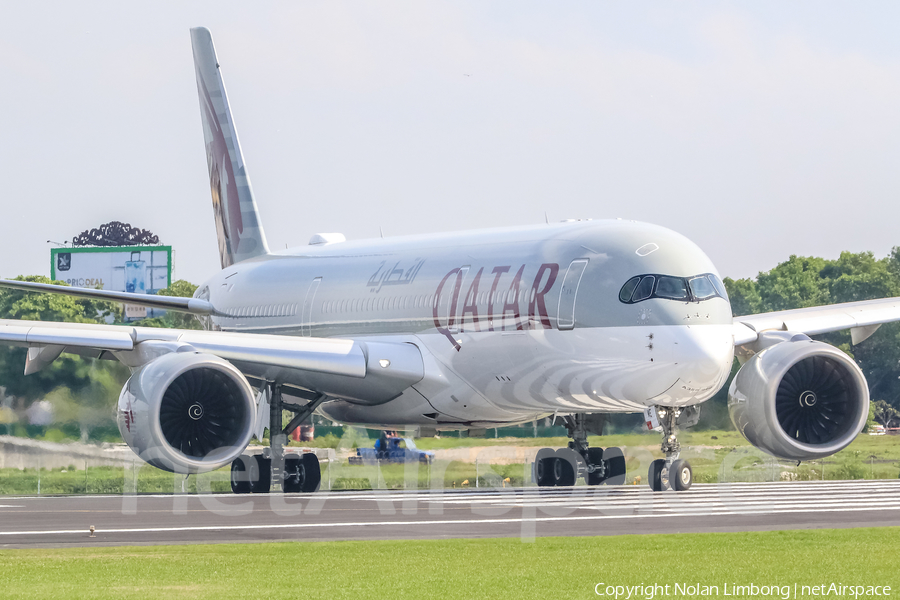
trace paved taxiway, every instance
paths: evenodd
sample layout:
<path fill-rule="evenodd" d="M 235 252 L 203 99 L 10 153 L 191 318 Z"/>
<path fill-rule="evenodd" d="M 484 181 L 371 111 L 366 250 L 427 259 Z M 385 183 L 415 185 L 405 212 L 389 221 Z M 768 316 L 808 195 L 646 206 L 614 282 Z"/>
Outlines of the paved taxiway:
<path fill-rule="evenodd" d="M 234 495 L 11 497 L 0 498 L 0 547 L 49 547 L 187 543 L 383 539 L 569 536 L 657 533 L 766 530 L 900 525 L 900 480 L 695 485 L 689 492 L 652 494 L 645 486 L 551 489 L 505 489 L 475 490 L 336 492 L 307 495 Z M 96 528 L 95 538 L 88 537 L 91 524 Z"/>

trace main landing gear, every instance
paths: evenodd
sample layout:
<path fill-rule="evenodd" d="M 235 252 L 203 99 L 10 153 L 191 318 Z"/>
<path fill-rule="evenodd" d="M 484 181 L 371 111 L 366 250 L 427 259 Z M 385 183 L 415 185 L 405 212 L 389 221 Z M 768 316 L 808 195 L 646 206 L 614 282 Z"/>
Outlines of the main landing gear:
<path fill-rule="evenodd" d="M 661 449 L 667 458 L 654 460 L 650 466 L 648 474 L 648 482 L 653 491 L 662 491 L 668 487 L 676 491 L 684 491 L 690 489 L 692 482 L 692 470 L 690 464 L 685 460 L 680 459 L 680 443 L 678 442 L 676 424 L 683 412 L 693 411 L 697 415 L 689 415 L 695 423 L 699 413 L 695 407 L 675 408 L 658 406 L 648 408 L 645 412 L 645 417 L 650 428 L 660 427 L 662 431 Z"/>
<path fill-rule="evenodd" d="M 300 492 L 314 492 L 318 490 L 321 479 L 320 465 L 317 456 L 313 453 L 296 454 L 283 452 L 288 437 L 315 409 L 325 398 L 324 394 L 311 398 L 307 404 L 301 406 L 283 401 L 280 385 L 268 383 L 266 392 L 269 397 L 269 419 L 270 447 L 265 449 L 261 455 L 241 455 L 231 463 L 231 488 L 234 493 L 269 493 L 273 482 L 278 483 L 285 493 Z M 295 416 L 286 427 L 282 428 L 282 415 L 284 409 L 294 412 Z"/>
<path fill-rule="evenodd" d="M 583 477 L 588 485 L 620 485 L 625 483 L 626 471 L 625 458 L 620 448 L 600 448 L 588 446 L 587 436 L 589 432 L 601 434 L 603 415 L 580 413 L 564 417 L 564 423 L 571 439 L 567 448 L 561 449 L 542 448 L 537 454 L 533 468 L 533 479 L 540 487 L 563 486 L 574 486 L 579 477 Z M 653 491 L 661 491 L 668 488 L 678 491 L 684 491 L 690 488 L 693 480 L 691 465 L 685 460 L 680 459 L 680 445 L 677 438 L 676 423 L 688 427 L 696 423 L 699 417 L 699 407 L 670 408 L 658 406 L 648 408 L 644 414 L 651 429 L 661 428 L 663 436 L 661 448 L 666 458 L 652 461 L 649 469 L 648 482 Z"/>
<path fill-rule="evenodd" d="M 561 449 L 542 448 L 538 451 L 533 468 L 533 479 L 540 487 L 563 486 L 574 486 L 578 478 L 583 477 L 588 485 L 624 485 L 626 474 L 625 458 L 621 449 L 614 447 L 610 448 L 588 447 L 587 435 L 589 431 L 600 434 L 603 416 L 581 413 L 563 417 L 570 441 L 567 448 Z"/>

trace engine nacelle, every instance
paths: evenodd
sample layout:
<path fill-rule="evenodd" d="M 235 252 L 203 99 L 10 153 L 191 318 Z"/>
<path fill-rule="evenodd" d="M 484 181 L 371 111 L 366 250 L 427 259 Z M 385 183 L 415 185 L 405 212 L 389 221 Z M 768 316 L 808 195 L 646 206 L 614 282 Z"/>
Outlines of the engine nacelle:
<path fill-rule="evenodd" d="M 741 367 L 730 386 L 728 404 L 732 422 L 751 444 L 776 457 L 793 460 L 819 459 L 834 454 L 849 445 L 862 429 L 868 417 L 869 399 L 867 383 L 861 369 L 844 353 L 829 344 L 813 341 L 803 335 L 800 340 L 778 343 L 757 353 Z"/>
<path fill-rule="evenodd" d="M 253 391 L 244 376 L 230 363 L 215 356 L 193 352 L 174 352 L 155 359 L 133 373 L 120 394 L 117 419 L 120 432 L 131 449 L 149 464 L 167 471 L 183 473 L 198 473 L 213 470 L 228 464 L 242 453 L 251 440 L 256 408 Z"/>

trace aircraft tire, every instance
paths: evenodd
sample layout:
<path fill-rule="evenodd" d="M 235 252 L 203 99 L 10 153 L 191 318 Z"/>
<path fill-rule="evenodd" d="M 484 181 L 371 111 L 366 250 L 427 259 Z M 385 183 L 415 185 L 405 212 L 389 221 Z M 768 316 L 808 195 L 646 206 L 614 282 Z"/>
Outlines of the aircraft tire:
<path fill-rule="evenodd" d="M 271 486 L 271 460 L 260 455 L 250 456 L 250 484 L 252 493 L 269 493 Z"/>
<path fill-rule="evenodd" d="M 555 486 L 575 486 L 578 470 L 578 459 L 580 458 L 576 452 L 568 448 L 556 450 L 555 462 L 552 469 L 554 482 Z"/>
<path fill-rule="evenodd" d="M 665 467 L 665 459 L 657 459 L 652 462 L 649 468 L 648 475 L 648 483 L 653 492 L 658 492 L 663 491 L 662 472 Z"/>
<path fill-rule="evenodd" d="M 604 450 L 604 459 L 607 463 L 607 476 L 602 483 L 608 485 L 624 485 L 626 478 L 626 461 L 621 448 L 615 447 L 611 447 Z"/>
<path fill-rule="evenodd" d="M 313 453 L 304 453 L 301 458 L 301 465 L 305 474 L 304 480 L 301 485 L 301 491 L 307 493 L 315 492 L 319 489 L 321 481 L 321 471 L 318 457 Z"/>
<path fill-rule="evenodd" d="M 540 487 L 550 487 L 556 485 L 553 475 L 553 468 L 556 460 L 555 451 L 549 448 L 541 448 L 537 454 L 533 466 L 532 480 Z"/>
<path fill-rule="evenodd" d="M 673 462 L 669 470 L 669 480 L 672 488 L 676 491 L 685 491 L 691 488 L 692 480 L 692 469 L 687 461 L 679 459 Z"/>
<path fill-rule="evenodd" d="M 250 493 L 251 486 L 247 471 L 251 457 L 247 455 L 242 455 L 232 461 L 230 478 L 231 482 L 231 488 L 233 493 L 240 494 Z"/>

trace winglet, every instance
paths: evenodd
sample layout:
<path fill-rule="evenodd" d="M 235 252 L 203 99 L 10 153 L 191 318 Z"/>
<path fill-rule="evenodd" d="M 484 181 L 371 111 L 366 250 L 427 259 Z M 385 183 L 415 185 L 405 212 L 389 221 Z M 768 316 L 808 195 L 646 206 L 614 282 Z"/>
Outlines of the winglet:
<path fill-rule="evenodd" d="M 211 190 L 222 269 L 240 261 L 269 253 L 244 161 L 210 32 L 204 26 L 190 29 Z"/>

